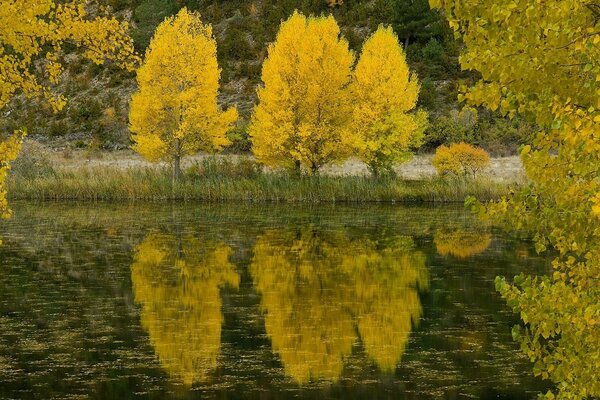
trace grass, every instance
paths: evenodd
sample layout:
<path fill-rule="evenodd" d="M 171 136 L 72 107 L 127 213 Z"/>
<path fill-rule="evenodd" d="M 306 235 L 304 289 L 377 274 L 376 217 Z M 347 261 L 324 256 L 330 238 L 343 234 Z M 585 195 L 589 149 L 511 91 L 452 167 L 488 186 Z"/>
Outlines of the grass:
<path fill-rule="evenodd" d="M 12 199 L 31 200 L 123 201 L 202 201 L 213 202 L 236 201 L 259 202 L 299 202 L 314 203 L 329 202 L 350 203 L 373 202 L 463 202 L 467 196 L 472 195 L 483 201 L 497 199 L 511 190 L 509 184 L 496 182 L 489 178 L 465 179 L 436 177 L 418 181 L 408 181 L 392 178 L 375 179 L 368 177 L 349 176 L 343 177 L 322 176 L 310 177 L 293 177 L 283 174 L 261 172 L 250 166 L 218 168 L 209 164 L 188 169 L 179 183 L 172 185 L 170 171 L 165 168 L 138 167 L 129 169 L 92 167 L 77 169 L 61 169 L 39 176 L 25 176 L 15 173 L 8 182 L 8 191 Z"/>

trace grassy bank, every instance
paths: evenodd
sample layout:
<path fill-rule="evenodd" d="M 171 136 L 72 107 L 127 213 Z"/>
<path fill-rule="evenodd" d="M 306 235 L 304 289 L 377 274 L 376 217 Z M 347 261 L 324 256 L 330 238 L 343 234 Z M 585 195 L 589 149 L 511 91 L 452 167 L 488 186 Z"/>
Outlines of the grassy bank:
<path fill-rule="evenodd" d="M 200 169 L 187 172 L 179 183 L 172 185 L 169 169 L 138 167 L 128 169 L 116 168 L 90 168 L 76 169 L 58 169 L 42 176 L 23 176 L 16 174 L 7 182 L 11 199 L 33 200 L 126 201 L 163 201 L 168 200 L 195 201 L 306 202 L 310 203 L 325 202 L 462 202 L 470 194 L 481 200 L 495 199 L 509 192 L 509 185 L 486 178 L 471 180 L 444 178 L 432 178 L 416 181 L 407 181 L 392 178 L 378 179 L 356 176 L 338 177 L 328 176 L 306 177 L 291 177 L 283 174 L 265 173 L 254 171 L 209 171 Z"/>

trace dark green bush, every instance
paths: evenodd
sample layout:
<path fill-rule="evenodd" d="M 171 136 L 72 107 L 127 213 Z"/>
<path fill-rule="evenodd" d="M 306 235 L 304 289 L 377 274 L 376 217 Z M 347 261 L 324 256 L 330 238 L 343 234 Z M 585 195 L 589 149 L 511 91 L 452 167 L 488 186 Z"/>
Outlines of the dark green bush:
<path fill-rule="evenodd" d="M 145 51 L 156 28 L 166 17 L 175 14 L 179 8 L 178 4 L 173 0 L 144 0 L 134 9 L 133 17 L 136 27 L 132 34 L 135 44 L 136 49 L 141 52 Z"/>
<path fill-rule="evenodd" d="M 251 142 L 248 135 L 247 128 L 247 124 L 240 124 L 233 129 L 227 133 L 227 138 L 233 143 L 225 150 L 229 153 L 233 153 L 237 154 L 242 153 L 247 153 L 251 151 Z"/>

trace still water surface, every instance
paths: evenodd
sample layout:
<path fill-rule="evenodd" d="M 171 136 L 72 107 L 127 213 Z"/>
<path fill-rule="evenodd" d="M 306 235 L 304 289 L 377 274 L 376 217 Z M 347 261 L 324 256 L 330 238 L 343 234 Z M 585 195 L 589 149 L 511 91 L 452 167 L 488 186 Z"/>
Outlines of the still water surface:
<path fill-rule="evenodd" d="M 390 399 L 531 399 L 546 386 L 531 376 L 531 366 L 510 337 L 510 328 L 518 321 L 494 290 L 494 276 L 548 272 L 548 260 L 537 257 L 530 242 L 509 237 L 483 226 L 460 208 L 390 206 L 180 205 L 92 205 L 16 203 L 14 219 L 1 223 L 0 272 L 0 398 L 63 398 L 124 399 L 135 398 L 250 398 L 273 399 L 301 398 Z"/>

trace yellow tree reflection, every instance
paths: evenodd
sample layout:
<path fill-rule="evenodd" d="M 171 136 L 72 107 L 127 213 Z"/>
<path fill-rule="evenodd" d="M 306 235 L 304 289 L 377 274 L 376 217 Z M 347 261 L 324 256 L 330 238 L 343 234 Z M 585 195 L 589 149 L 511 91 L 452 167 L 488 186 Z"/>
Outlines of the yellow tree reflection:
<path fill-rule="evenodd" d="M 491 243 L 492 237 L 490 233 L 474 230 L 472 231 L 460 229 L 452 230 L 446 230 L 442 229 L 437 231 L 434 236 L 434 241 L 438 253 L 443 256 L 451 255 L 460 258 L 466 258 L 483 252 L 488 248 Z"/>
<path fill-rule="evenodd" d="M 337 284 L 338 278 L 335 274 L 335 263 L 340 260 L 330 257 L 329 244 L 322 241 L 310 227 L 300 231 L 269 231 L 259 238 L 254 248 L 254 256 L 250 268 L 256 288 L 262 297 L 261 304 L 265 317 L 266 330 L 271 339 L 273 349 L 279 356 L 288 375 L 300 383 L 321 379 L 334 380 L 339 377 L 343 368 L 343 358 L 351 353 L 355 337 L 351 316 L 344 304 L 345 299 Z"/>
<path fill-rule="evenodd" d="M 223 316 L 221 310 L 222 302 L 219 289 L 224 285 L 230 285 L 237 288 L 239 284 L 239 277 L 230 261 L 231 247 L 221 243 L 207 243 L 188 235 L 182 237 L 164 234 L 150 234 L 136 249 L 131 271 L 135 301 L 142 305 L 141 322 L 144 329 L 148 332 L 151 343 L 164 369 L 173 377 L 189 385 L 207 380 L 211 371 L 215 370 L 220 349 Z"/>
<path fill-rule="evenodd" d="M 359 333 L 367 354 L 383 372 L 393 372 L 404 353 L 412 327 L 418 325 L 422 312 L 418 289 L 425 289 L 428 285 L 428 274 L 425 265 L 425 254 L 414 250 L 413 240 L 408 237 L 399 237 L 396 241 L 383 248 L 378 248 L 377 243 L 367 240 L 359 240 L 348 243 L 346 250 L 339 248 L 343 255 L 341 267 L 353 283 L 353 290 L 349 293 L 355 297 L 353 312 L 357 319 Z"/>
<path fill-rule="evenodd" d="M 336 380 L 341 376 L 345 358 L 352 354 L 352 346 L 361 338 L 368 356 L 384 371 L 393 371 L 403 354 L 411 329 L 411 323 L 417 323 L 422 313 L 417 290 L 428 286 L 424 254 L 415 252 L 410 238 L 403 238 L 388 247 L 378 248 L 377 243 L 365 239 L 351 240 L 341 232 L 322 235 L 309 226 L 299 230 L 269 230 L 257 240 L 250 269 L 257 289 L 262 296 L 261 306 L 265 316 L 265 325 L 274 350 L 280 357 L 287 375 L 301 384 L 316 380 Z"/>

